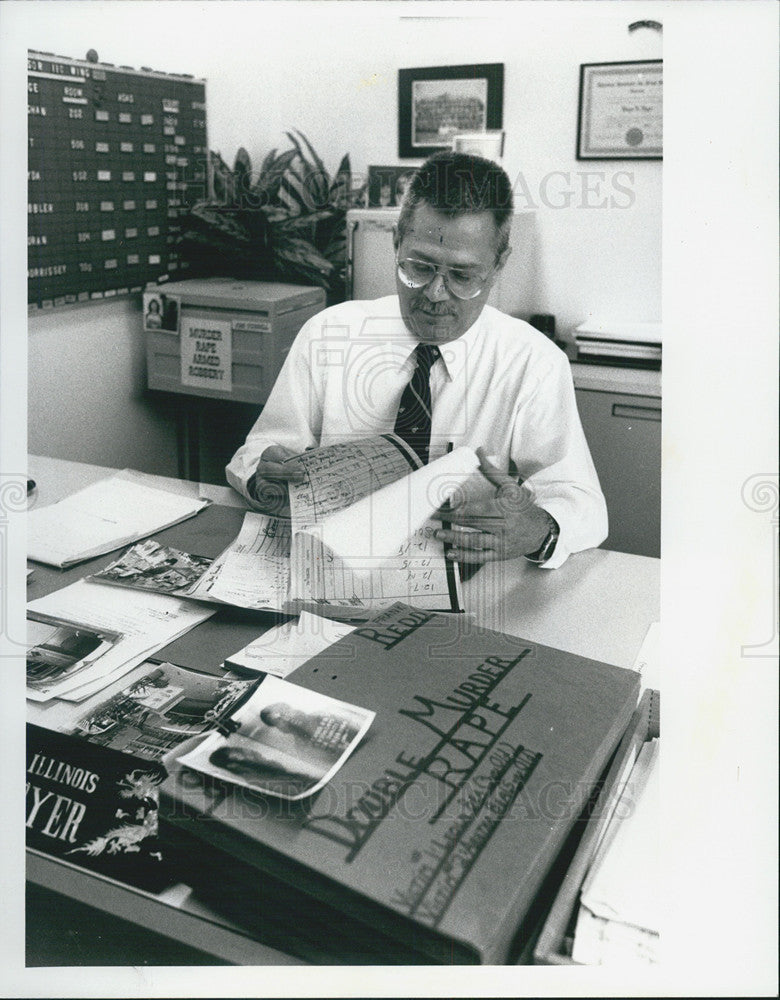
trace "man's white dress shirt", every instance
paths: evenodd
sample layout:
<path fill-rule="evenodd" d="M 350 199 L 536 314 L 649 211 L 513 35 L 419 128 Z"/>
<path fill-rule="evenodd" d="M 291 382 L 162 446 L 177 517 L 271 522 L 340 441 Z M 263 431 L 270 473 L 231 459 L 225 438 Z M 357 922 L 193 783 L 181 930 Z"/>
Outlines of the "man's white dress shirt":
<path fill-rule="evenodd" d="M 528 324 L 486 305 L 476 322 L 458 339 L 441 345 L 441 357 L 431 369 L 432 421 L 430 462 L 446 453 L 448 443 L 483 448 L 499 467 L 519 476 L 533 492 L 538 505 L 549 511 L 561 528 L 554 554 L 544 567 L 556 568 L 573 552 L 599 545 L 607 535 L 607 510 L 580 422 L 568 359 L 549 339 Z M 397 295 L 370 301 L 350 301 L 328 308 L 306 322 L 294 342 L 263 411 L 225 471 L 230 484 L 252 502 L 246 487 L 264 450 L 272 445 L 282 445 L 299 454 L 306 449 L 393 431 L 402 392 L 412 375 L 416 342 L 403 323 Z"/>

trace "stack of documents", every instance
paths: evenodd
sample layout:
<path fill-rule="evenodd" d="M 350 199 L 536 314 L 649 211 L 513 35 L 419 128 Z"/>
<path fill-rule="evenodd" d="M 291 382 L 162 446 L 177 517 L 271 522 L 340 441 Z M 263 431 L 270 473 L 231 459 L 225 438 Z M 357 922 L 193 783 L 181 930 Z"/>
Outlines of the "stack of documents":
<path fill-rule="evenodd" d="M 452 563 L 445 559 L 444 544 L 433 536 L 438 523 L 429 520 L 444 503 L 463 488 L 480 489 L 486 481 L 477 473 L 478 457 L 470 449 L 460 448 L 419 469 L 419 458 L 398 438 L 389 434 L 363 440 L 345 442 L 306 452 L 297 459 L 305 472 L 304 481 L 289 485 L 291 519 L 247 512 L 239 536 L 215 560 L 188 594 L 194 599 L 220 602 L 256 610 L 279 610 L 294 614 L 311 607 L 334 618 L 362 619 L 399 601 L 429 609 L 461 610 L 460 581 Z"/>
<path fill-rule="evenodd" d="M 578 350 L 578 360 L 620 365 L 635 365 L 639 364 L 650 367 L 660 367 L 662 352 L 662 327 L 660 323 L 607 323 L 591 321 L 580 324 L 574 331 Z"/>
<path fill-rule="evenodd" d="M 616 805 L 614 813 L 582 887 L 572 957 L 577 962 L 590 965 L 648 966 L 658 963 L 660 918 L 658 894 L 659 870 L 658 822 L 660 802 L 658 756 L 658 739 L 644 743 L 635 765 Z"/>
<path fill-rule="evenodd" d="M 214 610 L 194 602 L 166 595 L 110 588 L 82 580 L 28 604 L 28 624 L 31 632 L 27 654 L 27 697 L 35 701 L 48 701 L 51 697 L 80 702 L 120 678 L 157 651 L 214 614 Z M 50 631 L 42 634 L 47 625 Z"/>
<path fill-rule="evenodd" d="M 209 501 L 185 496 L 148 486 L 128 470 L 124 471 L 85 488 L 52 505 L 32 510 L 27 516 L 28 558 L 62 568 L 96 557 L 187 519 L 208 505 Z"/>
<path fill-rule="evenodd" d="M 248 645 L 225 660 L 224 667 L 229 670 L 234 669 L 251 670 L 283 678 L 313 657 L 353 631 L 356 626 L 322 617 L 303 610 L 298 618 L 273 627 Z"/>

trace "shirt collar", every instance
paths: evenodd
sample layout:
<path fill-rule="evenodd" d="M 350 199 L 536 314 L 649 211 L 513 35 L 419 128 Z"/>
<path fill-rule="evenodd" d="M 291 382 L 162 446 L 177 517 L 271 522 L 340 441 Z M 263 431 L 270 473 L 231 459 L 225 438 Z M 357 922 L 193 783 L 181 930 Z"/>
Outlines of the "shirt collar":
<path fill-rule="evenodd" d="M 400 301 L 396 295 L 378 301 L 382 303 L 382 319 L 375 319 L 362 332 L 370 332 L 373 338 L 379 336 L 395 357 L 400 368 L 409 363 L 418 341 L 404 324 L 400 309 Z M 477 345 L 480 338 L 485 310 L 484 308 L 473 325 L 458 338 L 441 346 L 441 355 L 446 374 L 450 381 L 454 381 L 465 367 L 467 358 Z"/>
<path fill-rule="evenodd" d="M 467 331 L 458 338 L 440 346 L 441 357 L 448 379 L 453 382 L 465 367 L 468 355 L 473 351 L 480 337 L 484 312 L 484 308 L 478 318 Z M 418 342 L 408 330 L 404 327 L 408 336 L 408 342 L 404 342 L 405 359 L 409 360 Z"/>

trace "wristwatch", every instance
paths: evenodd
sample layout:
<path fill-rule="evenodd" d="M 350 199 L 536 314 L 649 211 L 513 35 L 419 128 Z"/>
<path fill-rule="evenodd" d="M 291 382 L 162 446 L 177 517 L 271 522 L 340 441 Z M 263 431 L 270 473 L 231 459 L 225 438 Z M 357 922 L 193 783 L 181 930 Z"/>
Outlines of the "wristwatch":
<path fill-rule="evenodd" d="M 552 556 L 556 547 L 560 532 L 559 526 L 556 520 L 546 510 L 545 513 L 551 526 L 539 549 L 532 553 L 526 554 L 525 558 L 532 562 L 540 565 L 548 561 Z"/>

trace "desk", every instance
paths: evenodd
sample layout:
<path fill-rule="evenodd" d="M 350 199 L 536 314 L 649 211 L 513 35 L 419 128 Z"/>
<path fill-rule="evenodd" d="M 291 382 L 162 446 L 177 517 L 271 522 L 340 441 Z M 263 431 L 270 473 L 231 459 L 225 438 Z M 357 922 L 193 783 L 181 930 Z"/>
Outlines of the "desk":
<path fill-rule="evenodd" d="M 522 560 L 486 564 L 464 587 L 464 603 L 478 624 L 626 668 L 632 666 L 650 623 L 659 619 L 659 560 L 604 550 L 593 550 L 572 556 L 562 568 L 548 572 Z M 28 852 L 27 878 L 32 883 L 166 936 L 217 958 L 240 964 L 305 964 L 276 948 L 254 940 L 241 929 L 199 904 L 188 887 L 178 884 L 157 895 L 134 889 L 39 854 Z M 50 504 L 116 470 L 41 457 L 31 457 L 28 468 L 38 487 L 37 504 Z M 245 502 L 231 489 L 149 476 L 150 483 L 191 495 L 206 495 L 218 503 L 241 508 Z M 30 598 L 40 595 L 34 574 L 28 589 Z M 265 630 L 257 624 L 255 635 Z"/>

